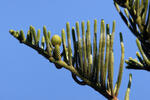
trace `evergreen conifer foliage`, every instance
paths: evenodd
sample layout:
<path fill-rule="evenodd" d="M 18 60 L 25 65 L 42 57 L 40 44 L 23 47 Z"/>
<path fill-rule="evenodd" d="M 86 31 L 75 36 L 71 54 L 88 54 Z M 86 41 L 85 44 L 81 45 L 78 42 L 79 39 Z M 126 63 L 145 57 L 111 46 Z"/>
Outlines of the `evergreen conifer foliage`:
<path fill-rule="evenodd" d="M 137 39 L 136 40 L 137 45 L 140 52 L 136 52 L 136 55 L 138 59 L 134 59 L 130 57 L 129 60 L 124 61 L 129 65 L 125 68 L 132 69 L 141 70 L 145 70 L 150 71 L 150 0 L 114 0 L 114 4 L 116 8 L 122 19 L 128 27 L 132 33 L 136 36 Z M 119 8 L 123 6 L 124 12 Z M 141 53 L 141 55 L 139 54 Z"/>
<path fill-rule="evenodd" d="M 124 47 L 122 33 L 120 33 L 120 39 L 121 51 L 120 64 L 116 83 L 114 84 L 113 82 L 114 78 L 113 74 L 114 60 L 113 46 L 115 30 L 115 20 L 113 23 L 112 32 L 110 32 L 109 24 L 105 25 L 104 20 L 101 20 L 100 38 L 98 41 L 97 35 L 99 34 L 97 31 L 97 20 L 94 20 L 94 33 L 93 31 L 91 35 L 90 26 L 90 21 L 87 21 L 86 26 L 84 21 L 81 22 L 81 32 L 79 22 L 76 22 L 75 27 L 70 27 L 70 25 L 68 21 L 66 24 L 66 32 L 63 28 L 61 32 L 61 37 L 57 35 L 53 35 L 51 38 L 51 32 L 47 30 L 45 25 L 43 28 L 43 37 L 41 37 L 41 41 L 40 42 L 40 37 L 41 31 L 37 29 L 37 33 L 33 26 L 30 26 L 30 27 L 27 33 L 27 34 L 26 38 L 23 30 L 18 31 L 10 30 L 9 32 L 18 40 L 22 43 L 30 47 L 36 51 L 41 55 L 43 56 L 52 63 L 54 63 L 57 69 L 58 68 L 59 69 L 64 68 L 70 71 L 75 82 L 79 84 L 80 85 L 87 85 L 91 87 L 102 95 L 109 100 L 118 100 L 117 96 L 118 96 L 119 91 L 121 83 L 124 65 Z M 129 95 L 131 84 L 131 74 L 130 77 L 129 83 L 125 97 L 125 100 L 129 100 Z M 62 53 L 60 49 L 60 48 L 62 45 Z M 92 34 L 93 38 L 90 38 Z"/>

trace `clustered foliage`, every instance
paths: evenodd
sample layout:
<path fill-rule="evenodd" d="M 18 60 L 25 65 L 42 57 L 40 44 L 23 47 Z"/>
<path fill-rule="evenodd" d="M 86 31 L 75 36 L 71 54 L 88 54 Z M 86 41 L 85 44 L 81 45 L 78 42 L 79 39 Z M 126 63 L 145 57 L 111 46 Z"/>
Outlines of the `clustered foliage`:
<path fill-rule="evenodd" d="M 31 26 L 30 27 L 26 38 L 22 30 L 18 31 L 10 30 L 10 33 L 22 43 L 23 43 L 29 46 L 37 51 L 51 62 L 55 64 L 56 68 L 60 69 L 63 67 L 71 71 L 73 79 L 79 84 L 82 85 L 89 85 L 108 99 L 117 98 L 118 95 L 121 82 L 123 70 L 124 60 L 124 48 L 122 35 L 120 32 L 120 37 L 121 51 L 122 53 L 120 61 L 120 67 L 118 77 L 118 79 L 116 83 L 115 88 L 113 88 L 113 68 L 114 62 L 113 45 L 115 29 L 115 21 L 113 22 L 113 26 L 111 34 L 110 33 L 109 24 L 106 25 L 106 30 L 104 20 L 101 21 L 101 29 L 100 34 L 99 47 L 96 46 L 98 46 L 97 39 L 97 20 L 94 20 L 94 30 L 93 49 L 92 47 L 91 40 L 90 23 L 91 22 L 87 21 L 87 28 L 85 32 L 85 24 L 84 20 L 81 24 L 82 32 L 82 37 L 80 37 L 79 22 L 76 22 L 76 27 L 72 27 L 71 31 L 69 23 L 66 24 L 67 42 L 66 44 L 66 38 L 65 31 L 66 30 L 62 29 L 61 38 L 57 35 L 54 35 L 51 39 L 50 36 L 50 31 L 47 32 L 45 25 L 43 28 L 43 33 L 44 35 L 41 40 L 41 46 L 39 45 L 40 35 L 40 30 L 38 30 L 36 34 L 35 27 Z M 73 47 L 73 51 L 71 48 L 71 40 L 70 31 L 72 33 Z M 62 42 L 63 50 L 61 53 L 60 50 L 61 42 Z M 82 81 L 78 80 L 79 77 Z"/>
<path fill-rule="evenodd" d="M 105 25 L 104 20 L 101 20 L 100 38 L 98 43 L 97 39 L 97 20 L 94 20 L 94 26 L 93 39 L 91 39 L 90 22 L 87 20 L 86 29 L 84 20 L 81 24 L 81 35 L 80 33 L 79 22 L 76 22 L 75 27 L 70 28 L 69 22 L 66 23 L 66 34 L 64 29 L 62 29 L 60 38 L 58 35 L 51 36 L 50 30 L 49 32 L 44 25 L 43 29 L 43 36 L 40 42 L 40 37 L 41 31 L 39 30 L 36 32 L 35 28 L 31 25 L 27 33 L 27 36 L 25 37 L 23 30 L 18 31 L 10 30 L 9 32 L 17 39 L 22 43 L 36 50 L 40 54 L 50 61 L 50 62 L 55 64 L 56 68 L 60 69 L 64 68 L 68 69 L 71 73 L 74 80 L 76 82 L 80 85 L 87 85 L 91 87 L 101 94 L 109 100 L 118 100 L 117 95 L 118 97 L 119 90 L 121 83 L 123 71 L 124 64 L 124 47 L 122 33 L 120 33 L 121 56 L 119 69 L 117 81 L 114 86 L 113 81 L 114 77 L 113 74 L 114 58 L 113 47 L 115 28 L 115 20 L 113 23 L 112 32 L 110 32 L 109 24 Z M 150 50 L 149 52 L 150 44 L 150 9 L 150 5 L 149 0 L 114 0 L 114 4 L 121 17 L 125 23 L 131 31 L 137 38 L 136 42 L 138 47 L 140 51 L 136 53 L 139 60 L 134 59 L 130 57 L 129 60 L 125 61 L 129 65 L 125 68 L 132 69 L 137 69 L 150 71 Z M 129 94 L 131 85 L 132 75 L 130 74 L 127 90 L 125 96 L 125 100 L 129 100 Z M 120 10 L 119 6 L 124 8 L 124 13 Z M 63 48 L 62 53 L 60 49 L 61 45 Z M 72 34 L 72 39 L 70 38 Z M 140 55 L 141 52 L 142 58 Z M 66 37 L 67 34 L 67 39 Z"/>
<path fill-rule="evenodd" d="M 130 57 L 129 60 L 124 61 L 129 65 L 125 68 L 132 69 L 145 70 L 150 71 L 150 4 L 149 0 L 114 0 L 115 2 L 114 1 L 115 6 L 121 17 L 132 33 L 137 37 L 136 42 L 139 49 L 140 53 L 138 52 L 136 52 L 136 55 L 138 59 L 134 59 Z M 119 5 L 124 8 L 124 13 L 120 10 Z M 140 54 L 141 52 L 142 57 L 141 58 Z"/>

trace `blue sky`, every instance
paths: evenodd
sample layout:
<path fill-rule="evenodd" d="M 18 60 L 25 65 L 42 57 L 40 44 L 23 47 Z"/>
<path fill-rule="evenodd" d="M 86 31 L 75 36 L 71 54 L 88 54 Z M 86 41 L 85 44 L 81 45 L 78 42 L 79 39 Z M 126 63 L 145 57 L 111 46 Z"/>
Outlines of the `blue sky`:
<path fill-rule="evenodd" d="M 51 0 L 0 0 L 0 24 L 1 28 L 0 35 L 1 33 L 0 44 L 0 79 L 0 100 L 92 100 L 105 100 L 103 96 L 98 93 L 91 88 L 87 86 L 81 86 L 75 83 L 72 78 L 70 72 L 65 69 L 57 70 L 54 65 L 48 62 L 47 60 L 32 49 L 20 43 L 14 38 L 9 34 L 9 29 L 19 30 L 23 29 L 25 33 L 26 33 L 30 25 L 32 25 L 37 29 L 42 29 L 43 25 L 46 25 L 47 29 L 51 31 L 52 35 L 61 33 L 61 29 L 66 27 L 66 22 L 70 22 L 71 26 L 74 26 L 76 21 L 78 21 L 81 23 L 82 20 L 86 21 L 89 20 L 91 21 L 91 27 L 92 27 L 94 19 L 98 19 L 99 24 L 101 19 L 105 19 L 105 23 L 111 24 L 109 25 L 112 26 L 112 21 L 116 19 L 116 29 L 114 47 L 115 63 L 114 67 L 115 71 L 114 75 L 117 76 L 119 66 L 120 56 L 119 31 L 123 33 L 125 48 L 125 59 L 129 59 L 127 58 L 130 57 L 136 58 L 135 53 L 138 49 L 137 49 L 134 37 L 121 19 L 115 8 L 113 4 L 113 0 Z M 140 71 L 128 70 L 124 68 L 123 78 L 122 83 L 119 94 L 119 99 L 123 100 L 127 86 L 128 81 L 129 73 L 133 73 L 133 78 L 132 87 L 130 95 L 130 100 L 147 100 L 149 97 L 150 88 L 149 86 L 150 80 L 149 75 L 150 73 L 145 71 Z"/>

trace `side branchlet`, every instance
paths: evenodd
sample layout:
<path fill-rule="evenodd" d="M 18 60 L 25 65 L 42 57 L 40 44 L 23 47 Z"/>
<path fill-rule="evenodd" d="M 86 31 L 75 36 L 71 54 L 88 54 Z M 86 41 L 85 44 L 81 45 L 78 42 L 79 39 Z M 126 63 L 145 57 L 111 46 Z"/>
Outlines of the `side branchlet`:
<path fill-rule="evenodd" d="M 72 73 L 72 77 L 74 81 L 81 85 L 87 85 L 91 87 L 97 91 L 109 100 L 117 100 L 117 98 L 122 78 L 124 62 L 124 48 L 122 34 L 120 33 L 121 54 L 120 65 L 118 74 L 118 78 L 115 85 L 115 88 L 113 88 L 113 82 L 114 78 L 113 74 L 114 58 L 113 45 L 114 41 L 115 25 L 115 20 L 113 23 L 112 31 L 110 34 L 109 24 L 105 25 L 104 20 L 101 20 L 100 31 L 100 38 L 98 43 L 97 41 L 97 20 L 94 20 L 94 31 L 93 46 L 92 46 L 90 26 L 90 21 L 87 21 L 87 25 L 86 23 L 87 28 L 85 30 L 85 23 L 86 22 L 82 21 L 81 26 L 82 30 L 80 32 L 80 27 L 79 22 L 76 22 L 75 27 L 72 27 L 72 30 L 70 30 L 70 26 L 69 22 L 67 22 L 66 27 L 66 34 L 65 33 L 65 29 L 62 29 L 60 38 L 58 35 L 53 35 L 51 39 L 51 34 L 49 30 L 48 32 L 45 26 L 43 28 L 43 36 L 40 42 L 40 35 L 41 31 L 39 29 L 36 34 L 36 32 L 34 27 L 32 26 L 31 25 L 27 34 L 27 38 L 25 38 L 25 36 L 22 30 L 20 32 L 12 30 L 10 30 L 10 33 L 17 39 L 22 43 L 34 49 L 40 54 L 50 61 L 50 62 L 55 64 L 56 68 L 60 69 L 62 67 L 67 69 Z M 60 51 L 61 41 L 62 43 L 63 50 L 61 53 Z M 71 40 L 74 40 L 73 41 L 73 46 L 71 46 Z M 70 32 L 72 32 L 72 39 L 71 39 Z M 144 61 L 147 62 L 147 61 L 144 57 Z M 67 33 L 67 38 L 66 40 L 66 35 Z M 99 42 L 99 48 L 98 46 L 97 48 L 98 44 Z M 41 43 L 41 46 L 38 45 Z M 128 96 L 129 92 L 127 92 Z M 82 32 L 82 34 L 79 33 Z"/>
<path fill-rule="evenodd" d="M 137 61 L 136 59 L 132 59 L 130 56 L 129 60 L 126 60 L 127 65 L 128 64 L 127 68 L 130 69 L 134 69 L 145 70 L 150 71 L 149 60 L 150 62 L 150 0 L 114 0 L 114 4 L 118 12 L 125 23 L 130 30 L 137 38 L 137 45 L 141 54 L 143 58 L 143 60 L 140 56 L 140 55 L 137 56 L 139 61 Z M 121 11 L 120 7 L 122 7 L 124 8 L 124 12 Z"/>

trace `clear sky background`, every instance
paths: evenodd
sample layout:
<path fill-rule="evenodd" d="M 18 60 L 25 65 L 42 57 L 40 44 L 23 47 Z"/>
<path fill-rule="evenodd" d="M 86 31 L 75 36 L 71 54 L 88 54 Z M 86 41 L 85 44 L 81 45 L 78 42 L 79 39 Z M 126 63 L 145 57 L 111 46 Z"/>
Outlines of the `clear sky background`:
<path fill-rule="evenodd" d="M 54 65 L 47 60 L 32 49 L 20 43 L 14 38 L 9 34 L 9 29 L 19 30 L 24 29 L 25 35 L 30 25 L 34 25 L 36 29 L 42 29 L 43 25 L 47 25 L 47 29 L 51 31 L 52 35 L 57 34 L 61 35 L 61 29 L 66 27 L 66 22 L 70 22 L 71 26 L 74 26 L 76 21 L 80 21 L 80 24 L 83 19 L 85 21 L 90 20 L 92 28 L 94 19 L 97 19 L 100 24 L 101 19 L 105 19 L 105 23 L 112 25 L 113 20 L 116 20 L 116 29 L 114 46 L 115 64 L 115 70 L 114 74 L 115 78 L 114 83 L 117 77 L 120 60 L 120 51 L 119 36 L 119 32 L 123 32 L 124 41 L 125 47 L 125 59 L 128 59 L 128 57 L 136 58 L 136 51 L 138 51 L 135 41 L 135 37 L 131 33 L 120 17 L 115 8 L 113 4 L 113 0 L 1 0 L 0 3 L 0 100 L 106 100 L 103 96 L 88 86 L 81 86 L 74 82 L 71 76 L 70 72 L 65 69 L 57 70 Z M 150 81 L 150 73 L 146 71 L 140 71 L 128 70 L 124 68 L 123 78 L 119 94 L 119 99 L 122 100 L 124 99 L 125 93 L 127 86 L 128 81 L 129 73 L 132 73 L 133 77 L 132 86 L 130 94 L 130 100 L 149 100 L 150 86 L 149 88 Z"/>

